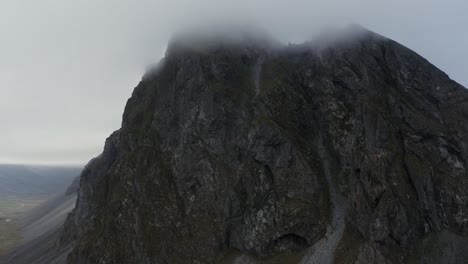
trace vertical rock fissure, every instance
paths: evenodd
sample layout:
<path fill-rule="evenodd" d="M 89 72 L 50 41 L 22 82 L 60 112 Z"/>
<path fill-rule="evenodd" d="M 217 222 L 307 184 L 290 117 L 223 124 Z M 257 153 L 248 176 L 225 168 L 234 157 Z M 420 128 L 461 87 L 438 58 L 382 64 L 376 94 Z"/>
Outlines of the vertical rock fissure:
<path fill-rule="evenodd" d="M 327 231 L 324 237 L 314 244 L 307 254 L 305 256 L 301 262 L 301 264 L 329 264 L 334 263 L 334 253 L 342 237 L 345 227 L 345 219 L 347 211 L 347 202 L 345 197 L 338 191 L 332 176 L 332 170 L 330 162 L 330 155 L 327 151 L 323 138 L 319 136 L 317 144 L 317 152 L 323 164 L 323 172 L 328 185 L 331 209 L 331 219 L 330 223 L 327 227 Z"/>
<path fill-rule="evenodd" d="M 258 58 L 253 70 L 253 78 L 255 86 L 256 95 L 258 95 L 260 92 L 260 79 L 261 75 L 262 67 L 264 60 L 264 58 L 261 54 Z"/>
<path fill-rule="evenodd" d="M 413 179 L 409 168 L 407 162 L 407 153 L 406 149 L 405 140 L 402 132 L 401 129 L 398 131 L 399 135 L 399 140 L 401 145 L 402 155 L 403 153 L 402 159 L 402 163 L 405 174 L 406 173 L 408 180 L 409 183 L 415 194 L 416 195 L 417 201 L 420 201 L 419 193 L 418 189 L 415 184 Z"/>

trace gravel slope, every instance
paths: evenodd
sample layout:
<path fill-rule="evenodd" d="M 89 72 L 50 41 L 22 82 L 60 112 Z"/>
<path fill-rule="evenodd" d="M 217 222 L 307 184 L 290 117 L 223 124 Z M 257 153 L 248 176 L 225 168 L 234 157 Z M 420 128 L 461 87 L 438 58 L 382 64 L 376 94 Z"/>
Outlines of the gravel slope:
<path fill-rule="evenodd" d="M 0 258 L 0 263 L 23 264 L 40 264 L 65 263 L 66 257 L 70 248 L 62 248 L 56 251 L 56 244 L 66 217 L 70 211 L 74 208 L 76 199 L 76 194 L 68 195 L 63 194 L 53 198 L 37 208 L 34 209 L 23 218 L 23 224 L 22 233 L 23 241 L 21 245 L 7 255 Z"/>

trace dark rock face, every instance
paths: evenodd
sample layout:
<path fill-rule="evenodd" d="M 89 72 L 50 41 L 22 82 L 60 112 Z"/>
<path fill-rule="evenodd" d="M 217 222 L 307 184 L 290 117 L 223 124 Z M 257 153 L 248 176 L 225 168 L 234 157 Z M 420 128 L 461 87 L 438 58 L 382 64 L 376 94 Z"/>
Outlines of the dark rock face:
<path fill-rule="evenodd" d="M 242 261 L 253 263 L 379 263 L 423 262 L 429 244 L 436 247 L 441 239 L 454 236 L 457 250 L 442 250 L 454 264 L 468 243 L 468 176 L 466 170 L 468 158 L 468 91 L 417 54 L 393 41 L 364 30 L 359 30 L 350 38 L 338 38 L 327 44 L 307 44 L 271 50 L 255 43 L 211 45 L 208 49 L 171 48 L 156 70 L 147 74 L 136 88 L 126 107 L 121 130 L 109 138 L 103 155 L 91 162 L 82 175 L 77 206 L 66 222 L 63 241 L 76 240 L 67 263 L 230 263 Z M 330 253 L 331 258 L 320 255 L 322 251 Z"/>

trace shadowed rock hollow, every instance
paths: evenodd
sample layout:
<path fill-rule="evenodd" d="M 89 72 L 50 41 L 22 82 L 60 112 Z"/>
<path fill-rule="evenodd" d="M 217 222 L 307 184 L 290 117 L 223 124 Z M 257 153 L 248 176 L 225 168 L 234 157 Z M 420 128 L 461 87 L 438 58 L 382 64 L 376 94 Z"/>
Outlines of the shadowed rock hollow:
<path fill-rule="evenodd" d="M 192 48 L 184 38 L 172 42 L 165 57 L 156 69 L 146 74 L 134 91 L 126 106 L 121 129 L 109 138 L 103 155 L 92 161 L 83 172 L 75 210 L 68 218 L 61 240 L 62 245 L 75 244 L 67 263 L 403 263 L 435 263 L 444 256 L 453 264 L 467 256 L 468 214 L 468 176 L 466 170 L 468 158 L 468 91 L 414 52 L 393 41 L 361 28 L 353 28 L 316 42 L 284 47 L 253 41 L 213 41 L 205 48 Z"/>

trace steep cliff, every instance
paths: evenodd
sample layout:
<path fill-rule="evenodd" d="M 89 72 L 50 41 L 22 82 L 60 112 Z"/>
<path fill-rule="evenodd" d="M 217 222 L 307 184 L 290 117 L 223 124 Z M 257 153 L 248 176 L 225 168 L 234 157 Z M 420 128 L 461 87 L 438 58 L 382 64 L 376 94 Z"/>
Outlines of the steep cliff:
<path fill-rule="evenodd" d="M 393 41 L 363 29 L 355 27 L 316 42 L 280 47 L 250 38 L 238 41 L 209 41 L 210 45 L 188 45 L 185 39 L 174 39 L 159 66 L 146 74 L 134 91 L 126 106 L 121 129 L 109 138 L 102 156 L 92 161 L 83 172 L 75 211 L 68 217 L 61 240 L 64 245 L 74 244 L 67 263 L 391 263 L 437 263 L 439 257 L 458 264 L 468 253 L 468 139 L 468 91 L 416 53 Z"/>

